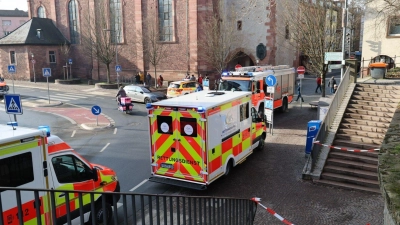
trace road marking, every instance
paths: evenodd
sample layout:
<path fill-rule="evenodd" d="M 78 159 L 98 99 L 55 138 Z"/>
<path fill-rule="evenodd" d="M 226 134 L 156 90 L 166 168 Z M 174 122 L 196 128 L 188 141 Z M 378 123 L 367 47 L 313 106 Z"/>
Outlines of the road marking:
<path fill-rule="evenodd" d="M 118 133 L 117 132 L 117 127 L 116 129 L 115 127 L 113 135 L 114 134 Z"/>
<path fill-rule="evenodd" d="M 138 188 L 146 182 L 149 180 L 147 179 L 144 180 L 140 183 L 131 189 L 130 190 L 131 192 L 137 189 Z"/>
<path fill-rule="evenodd" d="M 75 129 L 72 133 L 71 137 L 75 137 L 74 136 L 76 132 L 76 131 Z"/>
<path fill-rule="evenodd" d="M 108 143 L 104 146 L 106 147 L 104 147 L 99 151 L 102 152 L 111 144 L 109 143 Z"/>

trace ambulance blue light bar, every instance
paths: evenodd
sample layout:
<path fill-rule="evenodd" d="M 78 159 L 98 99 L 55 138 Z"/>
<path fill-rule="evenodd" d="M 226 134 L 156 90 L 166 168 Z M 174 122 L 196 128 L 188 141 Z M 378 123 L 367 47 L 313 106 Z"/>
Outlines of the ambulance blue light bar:
<path fill-rule="evenodd" d="M 224 72 L 223 71 L 222 76 L 228 76 L 230 74 L 228 72 Z"/>
<path fill-rule="evenodd" d="M 46 131 L 47 137 L 49 137 L 51 135 L 50 128 L 49 126 L 39 126 L 38 128 L 39 130 L 43 130 Z"/>
<path fill-rule="evenodd" d="M 151 103 L 146 103 L 146 109 L 152 109 L 153 108 Z"/>
<path fill-rule="evenodd" d="M 200 105 L 197 109 L 197 112 L 200 113 L 204 113 L 205 112 L 205 108 L 201 106 Z"/>

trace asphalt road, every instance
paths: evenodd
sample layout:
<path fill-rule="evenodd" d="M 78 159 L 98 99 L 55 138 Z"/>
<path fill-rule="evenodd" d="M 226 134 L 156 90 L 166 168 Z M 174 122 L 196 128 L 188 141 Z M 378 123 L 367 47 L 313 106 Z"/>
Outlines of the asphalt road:
<path fill-rule="evenodd" d="M 239 197 L 248 198 L 257 196 L 262 198 L 262 203 L 273 209 L 278 213 L 296 224 L 382 224 L 383 201 L 381 196 L 321 186 L 306 182 L 301 179 L 301 172 L 305 162 L 304 155 L 307 122 L 318 118 L 316 109 L 310 109 L 309 102 L 317 100 L 321 94 L 315 94 L 315 78 L 307 77 L 302 82 L 302 93 L 305 103 L 296 102 L 289 104 L 289 110 L 285 113 L 275 113 L 274 118 L 275 127 L 274 135 L 268 135 L 265 151 L 256 152 L 241 164 L 234 168 L 229 177 L 220 179 L 210 185 L 207 191 L 197 191 L 145 181 L 150 175 L 150 155 L 148 149 L 149 140 L 145 108 L 143 104 L 135 103 L 133 115 L 126 115 L 116 110 L 114 95 L 108 96 L 95 96 L 78 93 L 71 93 L 66 90 L 51 91 L 52 99 L 64 97 L 67 103 L 88 108 L 96 104 L 102 108 L 102 112 L 112 118 L 115 122 L 115 128 L 98 131 L 89 131 L 83 130 L 63 119 L 53 115 L 40 113 L 25 109 L 23 116 L 17 116 L 21 126 L 36 127 L 44 122 L 52 127 L 54 133 L 58 135 L 67 142 L 89 161 L 107 166 L 115 170 L 121 183 L 121 191 L 132 191 L 138 193 L 163 193 L 191 195 Z M 281 224 L 277 219 L 258 207 L 255 224 Z M 16 88 L 22 96 L 46 97 L 47 90 L 24 88 Z M 8 121 L 8 115 L 0 111 L 0 124 Z M 327 87 L 325 93 L 330 93 Z M 75 131 L 74 137 L 70 136 Z"/>

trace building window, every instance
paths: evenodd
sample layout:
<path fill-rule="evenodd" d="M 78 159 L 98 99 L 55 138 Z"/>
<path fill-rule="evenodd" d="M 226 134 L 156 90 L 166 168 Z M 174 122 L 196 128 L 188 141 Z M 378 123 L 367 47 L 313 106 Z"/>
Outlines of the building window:
<path fill-rule="evenodd" d="M 10 64 L 16 64 L 16 55 L 15 51 L 10 51 L 9 55 L 10 53 Z"/>
<path fill-rule="evenodd" d="M 6 36 L 12 32 L 10 31 L 4 31 L 4 36 Z"/>
<path fill-rule="evenodd" d="M 68 5 L 69 21 L 70 35 L 71 43 L 74 44 L 79 44 L 78 21 L 77 6 L 76 0 L 71 0 Z"/>
<path fill-rule="evenodd" d="M 242 21 L 240 20 L 238 21 L 237 22 L 237 30 L 242 30 Z"/>
<path fill-rule="evenodd" d="M 11 20 L 2 20 L 2 25 L 5 26 L 11 26 Z"/>
<path fill-rule="evenodd" d="M 40 6 L 37 11 L 38 17 L 41 18 L 46 18 L 45 12 L 45 8 L 42 6 Z"/>
<path fill-rule="evenodd" d="M 30 151 L 25 153 L 5 158 L 0 160 L 0 187 L 17 187 L 25 184 L 34 181 L 32 153 Z"/>
<path fill-rule="evenodd" d="M 390 17 L 388 22 L 389 26 L 388 32 L 388 36 L 400 36 L 400 18 L 398 17 Z"/>
<path fill-rule="evenodd" d="M 112 33 L 112 42 L 115 43 L 121 43 L 122 41 L 122 14 L 121 1 L 119 0 L 110 0 L 110 15 L 111 20 L 110 22 Z"/>
<path fill-rule="evenodd" d="M 55 51 L 49 51 L 49 62 L 52 63 L 56 63 L 56 56 Z"/>
<path fill-rule="evenodd" d="M 172 0 L 159 0 L 159 14 L 158 12 L 159 19 L 159 23 L 160 41 L 173 41 L 173 25 L 172 4 Z"/>

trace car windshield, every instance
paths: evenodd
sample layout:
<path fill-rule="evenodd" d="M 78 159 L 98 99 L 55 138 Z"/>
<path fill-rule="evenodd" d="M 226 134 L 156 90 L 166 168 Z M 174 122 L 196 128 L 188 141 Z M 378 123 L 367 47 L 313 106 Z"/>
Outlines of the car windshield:
<path fill-rule="evenodd" d="M 176 83 L 172 83 L 168 86 L 171 88 L 179 88 L 180 86 L 180 85 Z"/>
<path fill-rule="evenodd" d="M 247 80 L 222 80 L 222 81 L 219 85 L 219 90 L 230 91 L 232 90 L 237 91 L 251 91 L 251 82 Z"/>
<path fill-rule="evenodd" d="M 145 93 L 149 93 L 152 92 L 148 89 L 144 87 L 141 87 L 142 91 Z"/>

